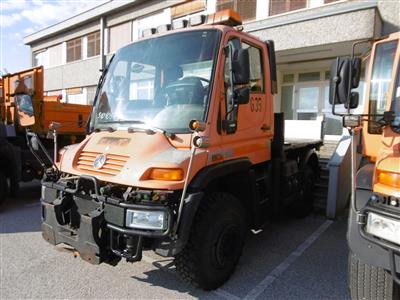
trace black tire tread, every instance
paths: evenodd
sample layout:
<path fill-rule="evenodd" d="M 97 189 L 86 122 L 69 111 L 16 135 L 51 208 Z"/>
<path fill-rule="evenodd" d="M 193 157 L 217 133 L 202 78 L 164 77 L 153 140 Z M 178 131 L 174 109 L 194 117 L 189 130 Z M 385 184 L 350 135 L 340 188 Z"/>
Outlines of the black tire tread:
<path fill-rule="evenodd" d="M 227 202 L 231 205 L 241 205 L 237 199 L 228 194 L 216 192 L 206 195 L 204 201 L 201 202 L 193 221 L 189 239 L 184 249 L 178 254 L 174 258 L 177 272 L 183 280 L 198 288 L 201 288 L 207 290 L 213 289 L 215 287 L 210 287 L 205 284 L 198 275 L 198 269 L 195 263 L 197 250 L 196 245 L 200 244 L 203 237 L 202 234 L 204 227 L 209 225 L 208 221 L 209 213 L 216 209 L 217 209 L 218 203 L 223 202 Z"/>
<path fill-rule="evenodd" d="M 362 299 L 371 300 L 396 300 L 400 299 L 399 290 L 398 286 L 394 282 L 390 273 L 381 268 L 367 264 L 361 261 L 354 253 L 350 252 L 348 260 L 348 281 L 351 297 L 354 300 Z"/>

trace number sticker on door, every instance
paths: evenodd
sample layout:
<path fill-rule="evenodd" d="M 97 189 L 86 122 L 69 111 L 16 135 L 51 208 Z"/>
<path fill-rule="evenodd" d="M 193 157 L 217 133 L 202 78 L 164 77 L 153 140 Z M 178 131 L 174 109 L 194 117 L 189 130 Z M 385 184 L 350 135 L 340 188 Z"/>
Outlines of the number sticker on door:
<path fill-rule="evenodd" d="M 250 100 L 250 104 L 251 112 L 261 112 L 262 110 L 262 105 L 261 98 L 257 97 L 252 97 Z"/>

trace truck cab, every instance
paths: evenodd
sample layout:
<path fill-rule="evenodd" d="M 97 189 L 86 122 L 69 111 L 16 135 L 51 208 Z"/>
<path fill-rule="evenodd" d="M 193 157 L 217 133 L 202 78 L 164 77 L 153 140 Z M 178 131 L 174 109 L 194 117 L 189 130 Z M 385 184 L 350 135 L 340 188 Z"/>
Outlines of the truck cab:
<path fill-rule="evenodd" d="M 143 249 L 151 249 L 163 256 L 174 256 L 178 274 L 202 289 L 215 289 L 224 283 L 232 273 L 240 257 L 247 232 L 251 229 L 260 229 L 267 220 L 289 211 L 295 216 L 303 216 L 311 211 L 314 180 L 318 177 L 318 159 L 315 152 L 322 144 L 321 140 L 284 144 L 284 115 L 273 113 L 273 95 L 276 91 L 276 77 L 275 54 L 272 40 L 264 42 L 242 31 L 240 16 L 233 11 L 223 11 L 207 16 L 197 16 L 187 21 L 181 21 L 145 31 L 143 38 L 117 51 L 100 78 L 86 138 L 81 143 L 68 146 L 60 150 L 60 159 L 57 166 L 49 169 L 42 181 L 42 237 L 52 245 L 67 244 L 76 249 L 84 260 L 93 264 L 104 262 L 116 264 L 123 258 L 132 263 L 141 259 Z"/>

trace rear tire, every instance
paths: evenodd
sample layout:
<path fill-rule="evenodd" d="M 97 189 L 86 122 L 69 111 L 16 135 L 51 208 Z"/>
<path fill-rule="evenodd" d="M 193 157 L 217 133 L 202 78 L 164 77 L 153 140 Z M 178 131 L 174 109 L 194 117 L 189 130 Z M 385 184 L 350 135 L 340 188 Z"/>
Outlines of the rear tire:
<path fill-rule="evenodd" d="M 0 203 L 4 202 L 7 195 L 8 188 L 8 184 L 7 179 L 5 175 L 1 170 L 0 173 Z"/>
<path fill-rule="evenodd" d="M 239 200 L 229 194 L 221 193 L 212 193 L 203 200 L 196 214 L 191 230 L 189 239 L 184 249 L 180 253 L 175 256 L 175 263 L 177 271 L 184 280 L 196 286 L 205 290 L 211 290 L 219 287 L 226 282 L 233 272 L 241 255 L 246 233 L 246 223 L 244 210 Z"/>
<path fill-rule="evenodd" d="M 391 274 L 382 268 L 373 266 L 363 262 L 353 253 L 350 250 L 348 260 L 348 285 L 350 290 L 351 298 L 354 300 L 362 299 L 371 300 L 396 300 L 400 299 L 399 287 L 393 280 Z"/>
<path fill-rule="evenodd" d="M 303 218 L 307 216 L 311 213 L 313 206 L 313 202 L 314 198 L 313 197 L 315 181 L 315 175 L 313 169 L 308 165 L 306 165 L 303 170 L 303 178 L 299 192 L 299 197 L 295 201 L 295 202 L 291 204 L 289 208 L 289 212 L 290 216 L 297 218 Z"/>

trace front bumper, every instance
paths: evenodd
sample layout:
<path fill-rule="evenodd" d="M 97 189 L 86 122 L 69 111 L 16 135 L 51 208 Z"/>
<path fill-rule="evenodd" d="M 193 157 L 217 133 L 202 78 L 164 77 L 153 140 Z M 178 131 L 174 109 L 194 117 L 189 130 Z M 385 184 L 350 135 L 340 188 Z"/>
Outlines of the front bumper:
<path fill-rule="evenodd" d="M 179 228 L 177 238 L 172 233 L 174 226 L 174 213 L 172 209 L 164 204 L 159 203 L 153 204 L 132 204 L 117 198 L 103 196 L 93 192 L 90 196 L 80 193 L 79 180 L 77 186 L 74 190 L 62 183 L 42 182 L 42 234 L 44 239 L 53 245 L 66 244 L 77 250 L 80 254 L 81 258 L 92 264 L 98 264 L 104 262 L 114 264 L 124 257 L 129 261 L 136 261 L 141 259 L 141 255 L 144 244 L 148 245 L 161 255 L 168 256 L 174 255 L 182 250 L 187 240 L 190 227 L 189 220 L 193 219 L 194 213 L 201 197 L 200 193 L 192 194 L 187 197 L 183 213 L 182 224 Z M 167 225 L 164 230 L 149 230 L 129 228 L 125 226 L 127 209 L 164 211 L 167 218 Z M 93 182 L 93 191 L 97 191 L 97 181 L 92 177 L 88 177 L 85 184 Z M 144 243 L 145 239 L 149 243 Z"/>
<path fill-rule="evenodd" d="M 378 194 L 374 193 L 376 201 L 370 201 L 372 193 L 372 191 L 364 189 L 358 189 L 356 196 L 358 209 L 360 209 L 360 214 L 358 215 L 352 210 L 350 210 L 348 232 L 348 240 L 350 249 L 363 261 L 371 265 L 384 268 L 392 273 L 394 280 L 400 284 L 400 277 L 397 275 L 400 271 L 400 245 L 391 242 L 370 234 L 366 231 L 366 226 L 369 213 L 374 213 L 381 216 L 388 217 L 392 219 L 400 221 L 400 207 L 392 207 L 389 205 L 388 196 Z"/>

